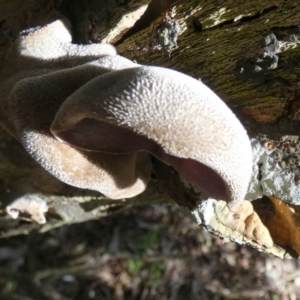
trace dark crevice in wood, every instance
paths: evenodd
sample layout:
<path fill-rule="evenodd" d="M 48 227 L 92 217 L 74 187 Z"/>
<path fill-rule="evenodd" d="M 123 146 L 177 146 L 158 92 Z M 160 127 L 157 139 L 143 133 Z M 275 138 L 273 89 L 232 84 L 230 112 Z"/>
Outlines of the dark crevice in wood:
<path fill-rule="evenodd" d="M 175 0 L 153 0 L 149 5 L 142 17 L 138 20 L 135 24 L 116 44 L 117 45 L 121 44 L 126 39 L 130 37 L 140 31 L 146 28 L 154 21 L 159 17 L 165 13 L 170 7 L 171 5 L 175 3 Z"/>
<path fill-rule="evenodd" d="M 153 166 L 154 172 L 158 180 L 165 189 L 167 193 L 177 204 L 181 206 L 186 207 L 192 211 L 197 207 L 197 195 L 192 189 L 187 188 L 181 180 L 177 172 L 171 167 L 163 163 L 154 157 L 152 157 Z"/>
<path fill-rule="evenodd" d="M 88 9 L 88 2 L 87 2 L 80 0 L 73 0 L 71 1 L 67 0 L 63 0 L 60 6 L 59 7 L 59 11 L 65 16 L 69 19 L 72 25 L 72 33 L 73 43 L 80 44 L 88 44 L 89 42 L 87 25 L 85 19 L 86 21 L 85 11 L 89 10 Z"/>

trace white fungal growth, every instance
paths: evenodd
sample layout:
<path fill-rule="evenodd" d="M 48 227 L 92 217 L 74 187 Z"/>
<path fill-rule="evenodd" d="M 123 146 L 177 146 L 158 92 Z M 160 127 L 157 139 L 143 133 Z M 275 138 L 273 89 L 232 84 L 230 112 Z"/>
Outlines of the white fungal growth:
<path fill-rule="evenodd" d="M 254 200 L 262 197 L 263 196 L 274 196 L 282 200 L 291 204 L 298 205 L 300 204 L 300 182 L 298 178 L 299 159 L 296 147 L 299 142 L 297 137 L 286 136 L 277 142 L 263 142 L 259 139 L 252 139 L 251 143 L 253 155 L 253 164 L 252 175 L 246 197 L 247 200 Z M 272 143 L 275 145 L 273 146 L 267 147 Z"/>
<path fill-rule="evenodd" d="M 203 225 L 208 225 L 211 223 L 211 219 L 215 216 L 215 208 L 214 206 L 216 202 L 216 200 L 208 197 L 206 200 L 207 201 L 201 201 L 197 207 L 191 212 L 193 216 L 194 216 L 198 225 L 201 225 L 203 222 Z"/>

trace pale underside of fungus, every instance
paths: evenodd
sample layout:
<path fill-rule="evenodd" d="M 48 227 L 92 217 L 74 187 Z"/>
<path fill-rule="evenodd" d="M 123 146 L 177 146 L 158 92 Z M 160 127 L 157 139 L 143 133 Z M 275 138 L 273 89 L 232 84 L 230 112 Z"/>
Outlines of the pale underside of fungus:
<path fill-rule="evenodd" d="M 19 140 L 29 154 L 44 168 L 59 179 L 73 186 L 95 190 L 112 199 L 118 199 L 136 196 L 146 189 L 151 173 L 151 155 L 174 168 L 183 179 L 212 198 L 226 200 L 230 209 L 236 209 L 243 201 L 247 190 L 251 173 L 252 160 L 250 143 L 246 132 L 236 117 L 220 98 L 201 82 L 179 72 L 165 68 L 139 65 L 117 55 L 113 46 L 105 44 L 75 45 L 71 43 L 71 37 L 67 20 L 59 20 L 25 35 L 21 35 L 12 44 L 8 57 L 20 71 L 0 85 L 0 99 L 2 107 L 0 113 L 0 121 L 4 128 Z"/>

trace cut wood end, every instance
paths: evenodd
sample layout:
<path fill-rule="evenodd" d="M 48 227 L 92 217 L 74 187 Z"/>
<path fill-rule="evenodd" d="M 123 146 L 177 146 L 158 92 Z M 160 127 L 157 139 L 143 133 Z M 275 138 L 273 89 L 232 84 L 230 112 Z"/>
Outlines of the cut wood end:
<path fill-rule="evenodd" d="M 244 201 L 237 211 L 233 212 L 229 210 L 225 202 L 219 200 L 216 206 L 216 213 L 220 221 L 227 227 L 242 234 L 245 237 L 251 240 L 264 247 L 269 248 L 273 247 L 274 244 L 272 238 L 268 229 L 262 222 L 258 215 L 254 210 L 252 204 L 248 201 Z"/>

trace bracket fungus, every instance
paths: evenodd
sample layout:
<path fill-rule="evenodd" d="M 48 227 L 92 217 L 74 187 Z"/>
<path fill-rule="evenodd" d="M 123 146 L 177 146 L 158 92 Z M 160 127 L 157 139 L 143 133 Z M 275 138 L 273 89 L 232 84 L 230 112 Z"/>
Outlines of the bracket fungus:
<path fill-rule="evenodd" d="M 232 208 L 240 204 L 243 200 L 247 190 L 251 168 L 251 150 L 248 138 L 244 129 L 228 107 L 208 88 L 200 82 L 190 77 L 175 71 L 163 68 L 142 66 L 108 73 L 91 80 L 80 88 L 64 101 L 57 113 L 51 127 L 52 133 L 58 138 L 73 146 L 87 150 L 121 155 L 145 151 L 150 153 L 174 168 L 180 175 L 193 185 L 207 193 L 213 198 L 227 200 Z"/>
<path fill-rule="evenodd" d="M 112 45 L 106 44 L 98 44 L 78 45 L 72 43 L 71 29 L 71 25 L 67 19 L 62 19 L 51 23 L 43 27 L 38 27 L 28 31 L 22 31 L 12 43 L 9 51 L 7 54 L 7 59 L 13 63 L 17 68 L 21 69 L 30 68 L 28 69 L 38 68 L 69 67 L 93 60 L 105 55 L 116 55 L 116 50 Z"/>
<path fill-rule="evenodd" d="M 246 131 L 235 116 L 220 98 L 201 82 L 179 72 L 165 68 L 139 65 L 117 55 L 113 47 L 105 44 L 79 45 L 72 44 L 69 32 L 65 26 L 66 22 L 59 20 L 26 36 L 21 36 L 13 43 L 9 57 L 16 56 L 14 60 L 21 71 L 1 85 L 0 100 L 4 109 L 0 115 L 2 125 L 20 141 L 29 154 L 48 171 L 61 180 L 74 186 L 96 190 L 113 199 L 132 197 L 139 194 L 146 189 L 151 173 L 151 154 L 174 168 L 187 182 L 214 198 L 226 200 L 230 209 L 234 210 L 241 204 L 247 191 L 252 165 L 251 147 Z"/>

